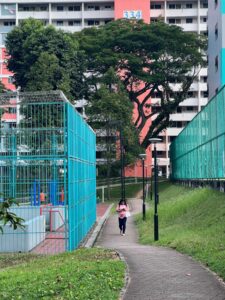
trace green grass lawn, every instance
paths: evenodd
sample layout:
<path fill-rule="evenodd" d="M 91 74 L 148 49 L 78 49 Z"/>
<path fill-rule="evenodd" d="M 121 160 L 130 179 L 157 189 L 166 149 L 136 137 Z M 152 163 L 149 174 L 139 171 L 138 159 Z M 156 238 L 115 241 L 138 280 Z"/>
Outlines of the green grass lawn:
<path fill-rule="evenodd" d="M 161 183 L 160 187 L 158 212 L 159 216 L 159 241 L 154 243 L 153 224 L 153 209 L 154 203 L 150 201 L 150 208 L 147 214 L 147 222 L 142 221 L 141 215 L 137 217 L 137 222 L 140 234 L 140 242 L 144 244 L 153 244 L 167 246 L 192 256 L 213 270 L 225 280 L 225 194 L 205 188 L 201 189 L 192 189 L 177 185 L 173 185 L 169 183 Z"/>
<path fill-rule="evenodd" d="M 125 266 L 114 251 L 92 248 L 94 249 L 80 249 L 74 252 L 51 256 L 38 256 L 21 254 L 13 255 L 0 255 L 0 280 L 1 284 L 0 293 L 0 299 L 14 300 L 58 299 L 63 300 L 67 299 L 90 300 L 111 300 L 119 298 L 119 294 L 124 284 L 124 278 Z"/>

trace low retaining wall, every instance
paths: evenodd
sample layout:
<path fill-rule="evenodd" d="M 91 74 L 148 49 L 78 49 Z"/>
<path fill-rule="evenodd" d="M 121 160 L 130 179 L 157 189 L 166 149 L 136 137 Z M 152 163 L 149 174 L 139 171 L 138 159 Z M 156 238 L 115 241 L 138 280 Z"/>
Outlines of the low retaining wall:
<path fill-rule="evenodd" d="M 45 229 L 46 225 L 45 220 L 45 216 L 38 216 L 27 221 L 23 223 L 25 229 L 19 228 L 15 230 L 7 223 L 3 228 L 3 234 L 0 234 L 0 252 L 27 252 L 31 250 L 35 247 L 41 242 L 45 239 L 46 232 Z"/>

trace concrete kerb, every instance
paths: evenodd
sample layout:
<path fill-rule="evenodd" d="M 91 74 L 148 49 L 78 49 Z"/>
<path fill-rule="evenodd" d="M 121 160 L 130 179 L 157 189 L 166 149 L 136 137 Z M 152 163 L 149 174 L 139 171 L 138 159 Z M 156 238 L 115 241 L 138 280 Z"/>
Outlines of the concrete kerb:
<path fill-rule="evenodd" d="M 124 297 L 126 291 L 130 283 L 130 276 L 129 267 L 126 260 L 125 259 L 122 253 L 117 250 L 113 250 L 117 252 L 119 256 L 121 261 L 123 261 L 126 266 L 126 268 L 124 280 L 125 283 L 124 286 L 121 291 L 119 296 L 119 300 L 122 300 Z"/>
<path fill-rule="evenodd" d="M 99 220 L 96 227 L 95 228 L 93 232 L 87 241 L 84 246 L 86 248 L 91 248 L 93 247 L 98 236 L 104 224 L 109 216 L 111 210 L 114 204 L 111 204 L 108 208 L 105 213 Z"/>

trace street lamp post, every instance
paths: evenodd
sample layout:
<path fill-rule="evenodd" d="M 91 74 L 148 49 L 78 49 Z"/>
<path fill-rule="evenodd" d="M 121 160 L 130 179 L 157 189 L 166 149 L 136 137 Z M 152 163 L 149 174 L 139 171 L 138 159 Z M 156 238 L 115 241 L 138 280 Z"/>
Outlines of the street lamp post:
<path fill-rule="evenodd" d="M 154 214 L 154 240 L 157 241 L 158 241 L 159 237 L 158 218 L 158 211 L 157 207 L 158 203 L 158 173 L 157 158 L 156 143 L 158 143 L 162 141 L 161 139 L 157 138 L 150 138 L 149 141 L 152 144 L 154 144 L 154 207 L 155 205 Z"/>
<path fill-rule="evenodd" d="M 120 151 L 121 167 L 121 200 L 125 200 L 125 182 L 124 165 L 124 152 L 123 139 L 123 135 L 121 123 L 119 128 L 120 134 Z"/>
<path fill-rule="evenodd" d="M 146 156 L 145 152 L 144 154 L 139 154 L 140 159 L 141 157 L 142 163 L 142 174 L 143 190 L 143 201 L 142 208 L 143 216 L 143 220 L 145 220 L 146 216 L 146 212 L 145 197 L 145 181 L 144 166 L 144 161 L 146 157 Z"/>
<path fill-rule="evenodd" d="M 120 174 L 121 192 L 121 200 L 125 200 L 125 177 L 124 166 L 125 162 L 124 155 L 124 149 L 123 136 L 123 132 L 122 121 L 118 120 L 111 120 L 107 123 L 110 125 L 116 125 L 119 132 L 120 150 L 120 156 L 121 170 Z"/>

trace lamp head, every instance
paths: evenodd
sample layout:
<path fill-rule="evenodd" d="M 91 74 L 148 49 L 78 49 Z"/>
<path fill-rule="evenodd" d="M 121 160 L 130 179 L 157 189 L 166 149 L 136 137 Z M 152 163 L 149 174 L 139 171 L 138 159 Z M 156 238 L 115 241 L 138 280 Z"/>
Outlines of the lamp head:
<path fill-rule="evenodd" d="M 149 141 L 151 144 L 154 144 L 162 142 L 162 139 L 158 138 L 150 138 Z"/>
<path fill-rule="evenodd" d="M 146 153 L 142 153 L 144 154 L 139 154 L 139 156 L 143 161 L 146 157 Z"/>

